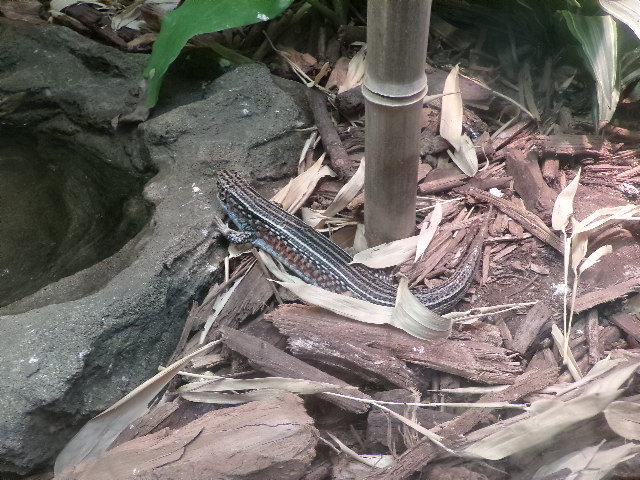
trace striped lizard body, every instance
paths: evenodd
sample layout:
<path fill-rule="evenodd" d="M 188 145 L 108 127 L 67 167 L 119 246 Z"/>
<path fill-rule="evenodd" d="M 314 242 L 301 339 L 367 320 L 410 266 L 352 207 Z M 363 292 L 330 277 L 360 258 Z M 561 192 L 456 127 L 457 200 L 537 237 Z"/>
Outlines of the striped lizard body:
<path fill-rule="evenodd" d="M 234 243 L 250 243 L 270 254 L 296 275 L 308 283 L 336 293 L 350 292 L 354 297 L 379 305 L 395 306 L 397 286 L 392 277 L 360 264 L 350 264 L 352 257 L 348 253 L 298 218 L 284 211 L 276 204 L 264 198 L 235 172 L 222 170 L 218 174 L 217 182 L 219 200 L 231 220 L 241 231 L 234 231 L 219 222 L 220 232 Z M 430 289 L 422 288 L 412 289 L 412 293 L 427 307 L 440 314 L 452 309 L 465 294 L 473 280 L 482 252 L 482 246 L 488 224 L 485 220 L 480 232 L 473 241 L 455 273 L 440 285 Z"/>

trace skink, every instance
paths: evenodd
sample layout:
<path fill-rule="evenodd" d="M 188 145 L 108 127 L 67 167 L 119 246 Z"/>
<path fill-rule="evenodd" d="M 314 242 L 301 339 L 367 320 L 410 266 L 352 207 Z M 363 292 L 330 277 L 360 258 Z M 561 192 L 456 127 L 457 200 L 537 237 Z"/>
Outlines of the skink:
<path fill-rule="evenodd" d="M 306 282 L 336 293 L 350 292 L 354 297 L 379 305 L 395 306 L 397 286 L 392 277 L 360 264 L 350 264 L 352 257 L 348 253 L 298 218 L 284 211 L 276 204 L 264 198 L 235 172 L 223 170 L 217 175 L 218 197 L 229 218 L 241 231 L 233 231 L 219 221 L 219 230 L 233 243 L 250 243 L 265 251 Z M 471 284 L 481 256 L 484 237 L 488 226 L 486 220 L 479 233 L 474 239 L 455 273 L 441 284 L 431 289 L 421 288 L 412 289 L 412 293 L 428 308 L 438 313 L 442 313 L 451 310 L 465 294 Z"/>

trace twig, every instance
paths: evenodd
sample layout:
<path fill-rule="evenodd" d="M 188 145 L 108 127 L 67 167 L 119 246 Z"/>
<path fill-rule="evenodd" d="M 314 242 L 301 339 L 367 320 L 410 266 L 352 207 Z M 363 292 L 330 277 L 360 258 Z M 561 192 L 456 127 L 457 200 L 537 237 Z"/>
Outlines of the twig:
<path fill-rule="evenodd" d="M 528 231 L 542 241 L 548 244 L 559 252 L 564 254 L 564 248 L 562 240 L 547 227 L 538 216 L 526 210 L 517 208 L 511 203 L 478 189 L 472 189 L 465 193 L 476 199 L 488 202 L 493 205 L 508 216 L 522 225 Z"/>
<path fill-rule="evenodd" d="M 334 171 L 341 177 L 347 177 L 350 172 L 348 154 L 341 141 L 327 109 L 325 95 L 318 91 L 310 88 L 306 92 L 309 104 L 313 114 L 315 122 L 321 137 L 323 145 L 331 160 L 331 165 Z"/>

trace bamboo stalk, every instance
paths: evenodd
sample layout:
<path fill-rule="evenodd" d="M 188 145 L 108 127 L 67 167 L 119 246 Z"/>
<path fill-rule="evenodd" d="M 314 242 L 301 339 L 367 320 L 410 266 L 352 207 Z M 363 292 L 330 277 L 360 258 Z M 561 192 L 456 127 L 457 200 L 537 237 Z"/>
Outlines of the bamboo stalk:
<path fill-rule="evenodd" d="M 369 247 L 413 235 L 415 227 L 415 206 L 418 153 L 419 122 L 423 98 L 426 93 L 426 76 L 424 71 L 431 0 L 376 0 L 368 2 L 367 50 L 367 71 L 363 87 L 366 112 L 365 154 L 367 163 L 365 173 L 365 195 L 366 199 L 365 218 L 366 236 Z"/>

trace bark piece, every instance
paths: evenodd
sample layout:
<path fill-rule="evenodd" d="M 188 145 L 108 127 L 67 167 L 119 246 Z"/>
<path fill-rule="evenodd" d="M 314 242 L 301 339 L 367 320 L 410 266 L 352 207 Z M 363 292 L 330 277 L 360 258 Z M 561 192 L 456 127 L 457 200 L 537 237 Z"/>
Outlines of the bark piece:
<path fill-rule="evenodd" d="M 455 174 L 448 177 L 439 179 L 429 180 L 427 175 L 427 180 L 418 185 L 418 192 L 423 195 L 444 192 L 463 185 L 469 177 L 465 174 Z"/>
<path fill-rule="evenodd" d="M 273 284 L 269 282 L 260 268 L 256 264 L 248 266 L 249 270 L 232 296 L 221 310 L 216 322 L 216 326 L 230 326 L 234 328 L 249 316 L 253 315 L 262 310 L 273 294 Z M 174 361 L 183 356 L 183 350 L 192 332 L 201 328 L 211 314 L 216 299 L 226 288 L 228 284 L 219 284 L 212 287 L 200 306 L 194 307 L 189 314 L 179 341 L 169 363 Z M 216 329 L 212 329 L 208 334 L 206 342 L 216 340 L 218 334 Z M 235 279 L 245 272 L 245 268 L 237 268 L 231 279 Z"/>
<path fill-rule="evenodd" d="M 417 444 L 406 451 L 392 466 L 377 472 L 371 476 L 367 477 L 367 480 L 386 480 L 390 479 L 401 480 L 408 478 L 414 472 L 423 468 L 430 462 L 445 453 L 442 449 L 424 438 Z M 477 402 L 514 401 L 540 390 L 554 383 L 557 376 L 557 370 L 551 369 L 549 370 L 536 370 L 521 375 L 514 384 L 499 392 L 490 393 L 482 396 Z M 485 418 L 491 412 L 478 409 L 471 409 L 447 423 L 442 425 L 442 429 L 437 433 L 445 437 L 444 444 L 450 448 L 459 437 L 474 428 L 477 423 Z"/>
<path fill-rule="evenodd" d="M 40 2 L 33 0 L 23 0 L 19 2 L 0 2 L 0 13 L 9 19 L 22 21 L 35 24 L 42 25 L 47 24 L 47 21 L 40 17 L 40 12 L 43 6 Z"/>
<path fill-rule="evenodd" d="M 289 345 L 295 355 L 338 366 L 355 373 L 387 364 L 392 360 L 417 364 L 486 384 L 498 384 L 513 383 L 521 369 L 519 363 L 512 360 L 512 354 L 506 349 L 471 341 L 460 341 L 444 339 L 432 341 L 420 340 L 392 327 L 364 323 L 350 320 L 319 308 L 300 305 L 283 305 L 266 316 L 281 332 L 289 336 Z M 341 352 L 342 358 L 336 358 L 336 352 Z M 379 367 L 378 372 L 383 373 Z"/>
<path fill-rule="evenodd" d="M 486 394 L 482 396 L 478 399 L 478 403 L 503 402 L 511 402 L 519 399 L 541 390 L 554 383 L 558 377 L 558 369 L 555 368 L 540 370 L 533 370 L 526 372 L 518 377 L 515 383 L 503 390 Z M 442 430 L 435 432 L 450 439 L 457 439 L 469 432 L 479 423 L 488 419 L 492 411 L 489 409 L 469 409 L 451 421 L 442 425 Z"/>
<path fill-rule="evenodd" d="M 629 294 L 640 290 L 640 277 L 635 277 L 630 279 L 597 291 L 588 293 L 577 298 L 575 304 L 575 312 L 580 313 L 601 304 L 609 302 L 625 296 Z"/>
<path fill-rule="evenodd" d="M 575 159 L 579 159 L 589 157 L 601 160 L 610 160 L 619 147 L 619 145 L 613 144 L 600 136 L 592 135 L 557 134 L 559 135 L 538 136 L 537 141 L 541 146 L 545 156 L 550 156 L 571 157 Z"/>
<path fill-rule="evenodd" d="M 131 440 L 107 452 L 95 461 L 79 465 L 72 471 L 57 477 L 61 480 L 132 480 L 141 478 L 206 480 L 231 478 L 256 479 L 274 478 L 291 480 L 300 478 L 314 457 L 318 434 L 299 397 L 289 394 L 267 400 L 213 411 L 177 430 L 164 429 L 153 434 Z"/>
<path fill-rule="evenodd" d="M 320 370 L 255 337 L 229 328 L 222 328 L 223 341 L 231 349 L 247 358 L 251 366 L 256 369 L 274 376 L 303 379 L 348 386 L 347 383 Z M 326 395 L 320 395 L 320 397 L 344 409 L 357 413 L 363 413 L 370 409 L 368 405 L 357 401 Z M 367 395 L 355 391 L 352 396 L 369 399 Z"/>
<path fill-rule="evenodd" d="M 555 158 L 544 158 L 542 166 L 542 175 L 545 181 L 549 185 L 555 186 L 559 185 L 559 180 L 560 174 L 559 168 L 560 164 L 559 159 Z"/>
<path fill-rule="evenodd" d="M 545 183 L 535 153 L 531 152 L 527 156 L 520 150 L 512 149 L 508 149 L 506 153 L 506 161 L 507 173 L 513 178 L 515 190 L 523 200 L 525 205 L 528 210 L 541 215 L 544 221 L 550 219 L 556 196 L 555 192 Z"/>
<path fill-rule="evenodd" d="M 633 338 L 640 343 L 640 321 L 636 315 L 620 313 L 611 316 L 610 321 L 624 331 L 628 335 Z"/>
<path fill-rule="evenodd" d="M 107 15 L 97 10 L 91 5 L 78 2 L 63 9 L 63 13 L 76 20 L 83 26 L 89 30 L 95 37 L 108 43 L 116 46 L 122 50 L 126 50 L 127 46 L 125 41 L 111 28 L 111 21 Z M 69 28 L 73 28 L 74 23 L 72 22 Z M 74 28 L 82 33 L 82 30 Z"/>
<path fill-rule="evenodd" d="M 550 348 L 543 348 L 542 350 L 538 350 L 533 356 L 530 361 L 527 367 L 527 372 L 533 370 L 545 370 L 553 368 L 557 368 L 558 363 L 553 353 Z"/>
<path fill-rule="evenodd" d="M 362 89 L 360 85 L 357 86 L 337 94 L 335 100 L 337 108 L 341 115 L 350 118 L 356 118 L 364 114 L 364 97 L 362 93 Z"/>
<path fill-rule="evenodd" d="M 510 202 L 492 195 L 487 192 L 476 189 L 471 189 L 466 193 L 477 200 L 485 201 L 493 205 L 514 220 L 521 224 L 524 228 L 543 242 L 548 244 L 559 252 L 564 254 L 564 248 L 562 240 L 550 230 L 538 216 L 531 212 L 517 207 Z"/>
<path fill-rule="evenodd" d="M 326 96 L 321 92 L 314 89 L 307 89 L 307 96 L 309 104 L 312 111 L 317 128 L 322 140 L 323 145 L 330 158 L 332 167 L 340 177 L 347 178 L 351 176 L 353 170 L 349 158 L 348 154 L 342 143 L 330 116 L 326 106 Z"/>
<path fill-rule="evenodd" d="M 404 424 L 387 413 L 377 408 L 373 408 L 367 417 L 367 423 L 366 438 L 368 443 L 373 444 L 379 444 L 390 448 L 389 441 L 391 439 L 396 449 L 402 451 L 404 443 L 401 431 Z M 432 428 L 441 423 L 451 420 L 454 416 L 454 414 L 429 408 L 416 408 L 416 421 L 424 428 Z M 409 391 L 402 389 L 397 389 L 377 393 L 373 396 L 376 400 L 392 402 L 405 403 L 415 402 L 416 400 Z M 408 417 L 407 409 L 417 407 L 409 407 L 402 405 L 385 405 L 390 409 L 399 414 Z"/>
<path fill-rule="evenodd" d="M 524 355 L 537 339 L 537 335 L 540 330 L 551 317 L 552 311 L 547 305 L 542 302 L 538 302 L 528 312 L 524 319 L 518 321 L 517 327 L 513 333 L 513 339 L 511 343 L 506 345 L 511 349 Z"/>

